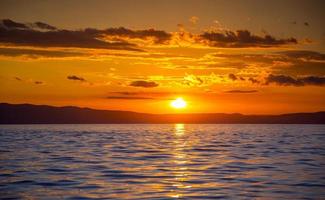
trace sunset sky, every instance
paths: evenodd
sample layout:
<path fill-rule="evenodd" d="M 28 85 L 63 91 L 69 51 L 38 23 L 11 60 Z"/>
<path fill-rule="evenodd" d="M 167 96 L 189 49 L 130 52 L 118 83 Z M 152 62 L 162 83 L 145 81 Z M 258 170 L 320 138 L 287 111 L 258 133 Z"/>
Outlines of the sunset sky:
<path fill-rule="evenodd" d="M 163 1 L 145 0 L 99 1 L 89 0 L 51 1 L 35 0 L 31 1 L 1 0 L 0 8 L 0 102 L 42 104 L 48 105 L 89 107 L 98 109 L 125 110 L 152 113 L 203 112 L 257 114 L 273 114 L 297 112 L 311 112 L 325 110 L 325 1 L 307 0 L 269 0 L 196 0 L 167 0 Z M 188 103 L 185 109 L 175 109 L 170 106 L 170 101 L 180 97 Z"/>

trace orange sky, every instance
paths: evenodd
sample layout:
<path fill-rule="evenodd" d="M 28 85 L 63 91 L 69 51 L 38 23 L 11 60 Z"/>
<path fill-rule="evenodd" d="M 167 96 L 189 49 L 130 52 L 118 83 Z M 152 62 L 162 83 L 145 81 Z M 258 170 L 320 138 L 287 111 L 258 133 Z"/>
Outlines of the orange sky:
<path fill-rule="evenodd" d="M 0 57 L 0 102 L 42 104 L 63 106 L 68 105 L 85 107 L 155 113 L 194 112 L 217 112 L 255 114 L 274 114 L 292 112 L 309 112 L 325 110 L 325 38 L 323 1 L 300 1 L 294 5 L 291 1 L 271 1 L 267 3 L 258 1 L 203 1 L 170 1 L 155 3 L 139 0 L 135 6 L 133 1 L 81 1 L 70 1 L 66 3 L 58 1 L 2 1 L 0 7 Z M 170 101 L 180 96 L 189 104 L 185 109 L 175 110 L 169 106 Z"/>

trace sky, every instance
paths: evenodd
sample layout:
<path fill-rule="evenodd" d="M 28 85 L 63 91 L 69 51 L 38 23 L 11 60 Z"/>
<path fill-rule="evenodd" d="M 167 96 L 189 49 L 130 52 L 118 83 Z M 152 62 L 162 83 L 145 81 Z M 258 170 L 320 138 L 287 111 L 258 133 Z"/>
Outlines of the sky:
<path fill-rule="evenodd" d="M 325 14 L 323 10 L 325 2 L 320 0 L 276 0 L 272 1 L 260 0 L 170 0 L 160 1 L 138 0 L 107 1 L 93 0 L 71 1 L 25 0 L 1 0 L 0 8 L 0 102 L 40 104 L 58 106 L 75 106 L 114 110 L 125 110 L 149 113 L 213 113 L 274 114 L 300 112 L 325 111 Z M 182 97 L 188 103 L 185 109 L 176 109 L 170 106 L 170 101 Z"/>

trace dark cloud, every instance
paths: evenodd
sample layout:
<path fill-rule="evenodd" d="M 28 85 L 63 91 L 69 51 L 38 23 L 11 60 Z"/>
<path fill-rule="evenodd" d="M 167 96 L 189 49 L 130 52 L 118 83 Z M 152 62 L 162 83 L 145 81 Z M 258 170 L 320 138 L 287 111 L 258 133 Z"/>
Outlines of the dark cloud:
<path fill-rule="evenodd" d="M 148 88 L 157 87 L 159 84 L 155 82 L 151 81 L 145 81 L 142 80 L 138 81 L 134 81 L 130 83 L 130 86 L 137 87 L 141 87 Z"/>
<path fill-rule="evenodd" d="M 325 84 L 325 77 L 312 76 L 308 76 L 301 78 L 294 78 L 290 76 L 284 75 L 276 75 L 270 74 L 266 79 L 266 84 L 268 84 L 272 83 L 283 86 L 304 86 L 309 85 L 320 86 L 324 86 Z"/>
<path fill-rule="evenodd" d="M 80 30 L 62 30 L 48 24 L 42 22 L 38 22 L 29 24 L 24 24 L 12 21 L 13 20 L 2 20 L 2 26 L 0 26 L 0 43 L 26 46 L 47 47 L 68 47 L 85 48 L 108 49 L 128 50 L 137 51 L 141 51 L 136 44 L 128 43 L 127 38 L 134 38 L 145 39 L 152 38 L 155 43 L 162 44 L 171 39 L 171 34 L 164 31 L 151 29 L 145 30 L 133 30 L 122 27 L 118 28 L 110 28 L 102 30 L 89 28 Z M 111 39 L 106 39 L 108 36 L 117 38 Z"/>
<path fill-rule="evenodd" d="M 48 24 L 41 22 L 36 22 L 34 23 L 38 28 L 42 29 L 49 30 L 56 30 L 57 28 Z"/>
<path fill-rule="evenodd" d="M 254 78 L 250 77 L 248 80 L 250 81 L 254 84 L 259 84 L 260 82 L 260 81 Z"/>
<path fill-rule="evenodd" d="M 2 19 L 2 24 L 5 28 L 10 29 L 28 29 L 28 26 L 22 23 L 15 22 L 9 19 L 4 19 L 3 21 Z"/>
<path fill-rule="evenodd" d="M 266 79 L 266 84 L 273 83 L 284 86 L 302 86 L 304 85 L 303 82 L 302 82 L 298 80 L 293 78 L 294 77 L 283 75 L 276 75 L 270 74 Z"/>
<path fill-rule="evenodd" d="M 325 54 L 318 52 L 314 51 L 298 50 L 289 50 L 291 51 L 286 51 L 270 53 L 266 54 L 215 54 L 214 56 L 218 58 L 222 58 L 224 60 L 230 60 L 233 62 L 240 62 L 248 64 L 253 64 L 260 67 L 270 67 L 272 72 L 276 74 L 280 74 L 301 75 L 307 76 L 313 74 L 319 76 L 325 76 Z"/>
<path fill-rule="evenodd" d="M 22 79 L 18 77 L 14 77 L 15 80 L 20 81 L 24 81 Z"/>
<path fill-rule="evenodd" d="M 285 55 L 289 58 L 299 59 L 314 60 L 321 61 L 325 61 L 325 54 L 319 53 L 320 52 L 311 51 L 297 50 L 293 50 L 291 51 L 287 51 L 279 52 L 279 54 Z"/>
<path fill-rule="evenodd" d="M 111 99 L 118 99 L 133 100 L 145 100 L 156 99 L 152 97 L 148 97 L 134 96 L 109 96 L 106 98 Z"/>
<path fill-rule="evenodd" d="M 304 22 L 303 25 L 309 27 L 310 26 L 309 22 Z M 296 25 L 297 23 L 297 21 L 290 22 L 293 24 Z"/>
<path fill-rule="evenodd" d="M 228 90 L 230 91 L 226 91 L 226 93 L 255 93 L 259 91 L 256 90 Z"/>
<path fill-rule="evenodd" d="M 34 81 L 35 84 L 40 85 L 38 84 L 43 84 L 43 82 L 41 81 Z"/>
<path fill-rule="evenodd" d="M 284 67 L 274 65 L 273 67 L 273 71 L 279 74 L 303 75 L 307 76 L 313 74 L 319 76 L 324 76 L 325 74 L 325 54 L 319 52 L 311 51 L 295 50 L 291 50 L 293 51 L 287 51 L 279 52 L 277 56 L 273 58 L 273 61 L 277 61 L 290 63 L 290 66 Z"/>
<path fill-rule="evenodd" d="M 284 51 L 267 54 L 215 54 L 214 56 L 218 58 L 223 58 L 228 60 L 232 60 L 232 62 L 245 63 L 254 62 L 270 64 L 274 63 L 274 61 L 279 61 L 286 62 L 284 61 L 297 62 L 325 62 L 325 54 L 318 52 L 314 51 L 300 50 L 292 50 L 288 51 Z"/>
<path fill-rule="evenodd" d="M 0 43 L 25 46 L 48 47 L 67 47 L 84 48 L 107 49 L 114 49 L 136 51 L 143 51 L 135 44 L 128 39 L 136 39 L 147 40 L 156 44 L 169 44 L 172 38 L 172 34 L 162 30 L 149 29 L 143 30 L 132 30 L 124 27 L 101 29 L 89 28 L 77 30 L 63 30 L 43 22 L 27 23 L 20 23 L 8 19 L 0 21 Z M 213 32 L 205 32 L 199 35 L 194 34 L 190 34 L 197 42 L 216 47 L 228 47 L 232 48 L 249 47 L 271 47 L 292 44 L 297 44 L 296 38 L 278 39 L 268 34 L 264 36 L 257 36 L 246 30 L 237 30 L 239 31 Z"/>
<path fill-rule="evenodd" d="M 179 96 L 179 94 L 172 93 L 168 92 L 153 92 L 141 91 L 135 92 L 129 91 L 125 91 L 123 92 L 109 92 L 109 95 L 105 98 L 112 99 L 117 99 L 136 100 L 157 100 L 155 99 L 164 100 L 170 100 L 173 99 L 169 97 L 175 96 Z"/>
<path fill-rule="evenodd" d="M 292 61 L 292 65 L 288 67 L 278 67 L 274 66 L 273 69 L 273 71 L 279 74 L 283 74 L 300 75 L 308 76 L 309 75 L 325 76 L 325 62 L 321 62 L 305 61 Z"/>
<path fill-rule="evenodd" d="M 91 29 L 87 29 L 84 31 L 95 33 L 96 35 L 103 34 L 110 36 L 116 36 L 134 38 L 145 39 L 149 38 L 153 38 L 155 42 L 161 44 L 166 42 L 171 39 L 171 34 L 164 31 L 152 29 L 144 30 L 133 30 L 122 27 L 118 27 L 120 28 L 110 28 L 103 30 Z"/>
<path fill-rule="evenodd" d="M 86 48 L 109 49 L 115 49 L 126 50 L 141 51 L 135 47 L 137 46 L 123 41 L 119 42 L 109 42 L 101 40 L 92 35 L 90 35 L 83 31 L 70 31 L 66 30 L 54 31 L 49 31 L 45 32 L 30 30 L 29 29 L 25 30 L 16 29 L 8 30 L 0 27 L 0 43 L 4 43 L 9 44 L 26 46 L 47 47 L 69 47 Z"/>
<path fill-rule="evenodd" d="M 216 63 L 212 64 L 208 64 L 207 67 L 208 68 L 227 68 L 242 69 L 246 68 L 248 65 L 249 67 L 248 63 L 240 61 L 233 60 L 229 59 L 225 60 L 224 60 L 221 62 Z M 223 57 L 223 55 L 219 56 L 222 57 Z M 227 57 L 226 55 L 225 57 Z"/>
<path fill-rule="evenodd" d="M 5 56 L 11 57 L 22 56 L 27 56 L 31 58 L 46 57 L 51 57 L 49 58 L 56 57 L 70 57 L 81 56 L 85 55 L 84 53 L 76 52 L 59 51 L 53 50 L 44 50 L 34 49 L 16 48 L 0 48 L 0 55 Z"/>
<path fill-rule="evenodd" d="M 111 94 L 108 96 L 139 96 L 152 97 L 157 98 L 155 97 L 177 96 L 182 95 L 178 93 L 168 92 L 155 92 L 141 91 L 137 92 L 129 91 L 124 91 L 122 92 L 112 92 L 108 93 Z M 182 94 L 184 94 L 183 92 Z"/>
<path fill-rule="evenodd" d="M 38 85 L 44 84 L 44 82 L 42 81 L 34 81 L 31 79 L 23 79 L 19 77 L 14 77 L 13 76 L 14 80 L 21 82 L 28 83 L 30 84 L 31 83 Z"/>
<path fill-rule="evenodd" d="M 198 76 L 191 74 L 189 74 L 185 76 L 184 79 L 183 84 L 187 85 L 188 86 L 201 86 L 206 82 L 203 79 Z"/>
<path fill-rule="evenodd" d="M 16 22 L 12 20 L 8 19 L 4 19 L 0 21 L 0 26 L 1 26 L 6 29 L 30 29 L 37 28 L 47 30 L 57 30 L 57 28 L 48 24 L 42 22 L 28 23 L 22 23 Z"/>
<path fill-rule="evenodd" d="M 0 27 L 0 43 L 4 43 L 9 44 L 26 46 L 49 47 L 68 47 L 87 48 L 110 49 L 116 49 L 127 50 L 140 51 L 136 46 L 125 41 L 110 42 L 99 39 L 99 34 L 95 34 L 86 30 L 79 30 L 75 31 L 69 30 L 58 30 L 40 31 L 28 28 L 25 24 L 23 29 L 21 29 L 22 25 L 19 23 L 14 22 L 13 24 L 11 20 L 8 26 L 8 22 L 4 23 L 5 27 Z M 37 27 L 46 27 L 51 29 L 51 26 L 46 26 L 45 23 L 41 25 L 38 23 Z"/>
<path fill-rule="evenodd" d="M 311 85 L 324 86 L 325 84 L 325 77 L 309 76 L 308 77 L 300 78 L 299 80 L 303 82 L 306 85 Z"/>
<path fill-rule="evenodd" d="M 229 79 L 230 79 L 234 81 L 238 79 L 236 75 L 234 74 L 230 74 L 228 75 Z"/>
<path fill-rule="evenodd" d="M 71 75 L 67 76 L 67 79 L 75 81 L 80 81 L 85 82 L 86 80 L 82 77 L 81 77 L 74 75 Z"/>
<path fill-rule="evenodd" d="M 128 96 L 132 96 L 141 94 L 138 92 L 131 92 L 125 91 L 127 92 L 110 92 L 110 94 L 116 95 L 120 96 L 118 95 Z"/>
<path fill-rule="evenodd" d="M 204 41 L 208 43 L 208 45 L 218 47 L 229 47 L 233 48 L 244 47 L 270 47 L 284 45 L 293 44 L 297 44 L 297 40 L 295 38 L 281 39 L 277 39 L 270 35 L 265 35 L 264 37 L 251 34 L 252 33 L 246 30 L 239 30 L 235 32 L 231 31 L 227 31 L 223 33 L 219 32 L 205 32 L 199 36 L 204 40 Z"/>

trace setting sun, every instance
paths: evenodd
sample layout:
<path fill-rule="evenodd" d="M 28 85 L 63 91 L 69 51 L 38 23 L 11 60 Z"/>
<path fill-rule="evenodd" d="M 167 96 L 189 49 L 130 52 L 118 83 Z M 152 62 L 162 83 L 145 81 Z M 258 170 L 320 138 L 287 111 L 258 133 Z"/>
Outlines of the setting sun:
<path fill-rule="evenodd" d="M 172 107 L 178 109 L 185 108 L 187 105 L 186 101 L 182 100 L 184 99 L 180 97 L 178 98 L 177 99 L 172 101 L 171 104 Z"/>
<path fill-rule="evenodd" d="M 171 0 L 167 1 L 133 0 L 71 0 L 67 2 L 62 0 L 0 0 L 0 199 L 94 199 L 253 199 L 325 199 L 325 131 L 325 0 Z"/>

